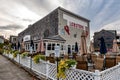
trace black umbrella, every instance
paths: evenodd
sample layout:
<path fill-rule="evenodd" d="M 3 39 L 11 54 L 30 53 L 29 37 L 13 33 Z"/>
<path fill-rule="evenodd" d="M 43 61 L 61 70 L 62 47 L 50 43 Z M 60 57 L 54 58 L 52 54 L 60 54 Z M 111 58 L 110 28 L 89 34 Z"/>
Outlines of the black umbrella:
<path fill-rule="evenodd" d="M 107 51 L 104 39 L 102 36 L 100 39 L 100 53 L 102 54 L 106 54 L 107 52 Z"/>
<path fill-rule="evenodd" d="M 76 41 L 75 46 L 75 52 L 78 53 L 78 45 Z"/>
<path fill-rule="evenodd" d="M 102 36 L 100 39 L 100 53 L 103 54 L 104 54 L 104 59 L 103 68 L 104 71 L 106 63 L 106 59 L 105 55 L 107 52 L 107 51 L 104 39 Z"/>
<path fill-rule="evenodd" d="M 33 49 L 34 44 L 32 39 L 30 42 L 30 47 L 32 47 Z"/>
<path fill-rule="evenodd" d="M 33 51 L 33 48 L 34 44 L 32 39 L 30 42 L 30 53 L 34 52 Z"/>
<path fill-rule="evenodd" d="M 71 50 L 69 46 L 68 49 L 68 54 L 71 54 Z"/>
<path fill-rule="evenodd" d="M 21 47 L 19 40 L 18 43 L 17 48 L 20 49 L 20 45 Z"/>

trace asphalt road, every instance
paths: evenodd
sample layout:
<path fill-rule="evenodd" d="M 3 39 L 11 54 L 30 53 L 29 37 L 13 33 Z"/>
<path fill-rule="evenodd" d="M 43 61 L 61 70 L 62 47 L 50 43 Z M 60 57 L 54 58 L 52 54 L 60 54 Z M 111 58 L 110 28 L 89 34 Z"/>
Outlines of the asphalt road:
<path fill-rule="evenodd" d="M 1 55 L 0 56 L 0 80 L 36 80 L 34 79 L 33 79 L 31 75 L 30 75 L 26 72 L 24 72 L 26 71 L 22 69 L 13 63 L 11 62 L 7 59 Z"/>

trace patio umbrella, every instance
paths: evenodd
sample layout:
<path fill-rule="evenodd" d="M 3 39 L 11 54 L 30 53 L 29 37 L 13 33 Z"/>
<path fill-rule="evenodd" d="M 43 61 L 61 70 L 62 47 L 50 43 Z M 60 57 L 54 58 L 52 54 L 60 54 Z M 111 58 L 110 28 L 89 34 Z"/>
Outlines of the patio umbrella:
<path fill-rule="evenodd" d="M 78 45 L 76 41 L 75 46 L 75 52 L 78 53 Z"/>
<path fill-rule="evenodd" d="M 20 50 L 20 46 L 21 46 L 19 41 L 18 40 L 17 49 Z"/>
<path fill-rule="evenodd" d="M 118 53 L 119 52 L 119 48 L 117 44 L 117 40 L 115 38 L 113 41 L 113 45 L 112 52 L 114 53 Z"/>
<path fill-rule="evenodd" d="M 30 47 L 33 47 L 34 45 L 33 40 L 31 40 L 30 43 Z"/>
<path fill-rule="evenodd" d="M 41 38 L 40 42 L 38 44 L 37 52 L 45 53 L 43 52 L 45 52 L 43 39 Z"/>
<path fill-rule="evenodd" d="M 102 36 L 99 40 L 100 40 L 100 53 L 102 54 L 106 54 L 107 52 L 107 51 L 104 39 Z"/>
<path fill-rule="evenodd" d="M 92 54 L 94 51 L 94 46 L 91 40 L 89 50 Z"/>
<path fill-rule="evenodd" d="M 103 65 L 103 71 L 105 68 L 106 62 L 106 58 L 105 53 L 106 55 L 107 51 L 104 39 L 102 36 L 99 40 L 100 40 L 100 53 L 103 54 L 104 54 L 104 58 Z"/>
<path fill-rule="evenodd" d="M 25 46 L 24 41 L 22 41 L 21 46 L 22 51 L 24 51 L 25 50 Z"/>
<path fill-rule="evenodd" d="M 86 39 L 86 35 L 84 31 L 81 36 L 81 40 L 80 49 L 80 54 L 83 55 L 87 54 L 87 50 Z"/>
<path fill-rule="evenodd" d="M 68 48 L 68 54 L 72 53 L 71 52 L 70 48 Z"/>

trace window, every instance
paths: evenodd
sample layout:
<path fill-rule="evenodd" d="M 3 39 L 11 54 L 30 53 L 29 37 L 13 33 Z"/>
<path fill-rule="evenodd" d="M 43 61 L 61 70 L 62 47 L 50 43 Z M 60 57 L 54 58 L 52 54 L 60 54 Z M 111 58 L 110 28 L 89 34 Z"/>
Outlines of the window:
<path fill-rule="evenodd" d="M 57 44 L 58 47 L 60 44 Z"/>
<path fill-rule="evenodd" d="M 77 34 L 74 34 L 74 38 L 77 38 Z"/>
<path fill-rule="evenodd" d="M 68 49 L 69 48 L 72 46 L 68 45 Z"/>
<path fill-rule="evenodd" d="M 46 49 L 46 43 L 44 43 L 44 49 Z"/>
<path fill-rule="evenodd" d="M 51 45 L 52 44 L 48 43 L 47 50 L 51 50 Z"/>
<path fill-rule="evenodd" d="M 72 51 L 74 51 L 75 50 L 75 46 L 73 44 L 72 46 Z"/>
<path fill-rule="evenodd" d="M 52 50 L 56 49 L 55 48 L 55 44 L 53 42 L 52 46 Z"/>
<path fill-rule="evenodd" d="M 49 30 L 47 28 L 44 32 L 44 37 L 48 37 L 49 35 Z"/>
<path fill-rule="evenodd" d="M 26 51 L 27 49 L 27 44 L 25 45 L 26 47 Z"/>
<path fill-rule="evenodd" d="M 38 47 L 38 44 L 34 45 L 36 46 L 36 51 Z"/>
<path fill-rule="evenodd" d="M 64 29 L 61 29 L 60 32 L 61 35 L 65 35 L 65 33 Z"/>
<path fill-rule="evenodd" d="M 13 42 L 17 41 L 16 40 L 16 38 L 13 38 Z"/>
<path fill-rule="evenodd" d="M 33 44 L 33 47 L 32 47 L 34 51 L 34 42 Z"/>
<path fill-rule="evenodd" d="M 63 45 L 61 45 L 61 50 L 63 50 Z"/>
<path fill-rule="evenodd" d="M 108 47 L 110 47 L 112 45 L 108 43 L 107 46 Z"/>
<path fill-rule="evenodd" d="M 28 45 L 28 51 L 29 49 L 29 43 Z"/>
<path fill-rule="evenodd" d="M 68 54 L 72 53 L 71 52 L 71 47 L 72 46 L 68 45 Z"/>

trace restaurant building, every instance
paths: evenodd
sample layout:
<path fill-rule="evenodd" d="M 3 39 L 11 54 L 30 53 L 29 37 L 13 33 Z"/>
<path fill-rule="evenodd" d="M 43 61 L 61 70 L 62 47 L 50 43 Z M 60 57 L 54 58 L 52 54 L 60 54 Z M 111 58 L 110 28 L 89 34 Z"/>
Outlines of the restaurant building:
<path fill-rule="evenodd" d="M 60 7 L 59 7 L 44 17 L 40 20 L 33 24 L 28 26 L 29 27 L 25 29 L 25 30 L 18 34 L 18 38 L 21 43 L 22 39 L 25 43 L 25 49 L 28 51 L 30 48 L 30 40 L 33 40 L 34 46 L 34 50 L 35 52 L 38 46 L 38 43 L 40 40 L 42 36 L 43 42 L 44 40 L 45 52 L 47 56 L 51 53 L 54 53 L 55 45 L 59 45 L 61 50 L 60 51 L 61 55 L 63 53 L 68 53 L 68 49 L 72 50 L 71 51 L 71 53 L 75 51 L 75 45 L 76 41 L 78 43 L 78 47 L 80 48 L 80 44 L 81 36 L 83 32 L 84 31 L 86 35 L 87 48 L 89 45 L 90 41 L 90 37 L 89 22 L 91 22 L 87 19 L 73 13 Z"/>

